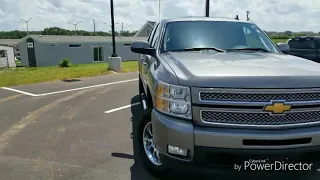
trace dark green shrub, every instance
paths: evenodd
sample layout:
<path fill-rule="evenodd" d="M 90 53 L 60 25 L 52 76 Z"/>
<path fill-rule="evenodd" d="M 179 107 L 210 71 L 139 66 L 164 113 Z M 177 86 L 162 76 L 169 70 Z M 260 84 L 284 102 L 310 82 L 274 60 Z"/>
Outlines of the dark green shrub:
<path fill-rule="evenodd" d="M 71 62 L 68 58 L 65 58 L 61 60 L 59 64 L 59 67 L 72 67 L 73 66 Z"/>

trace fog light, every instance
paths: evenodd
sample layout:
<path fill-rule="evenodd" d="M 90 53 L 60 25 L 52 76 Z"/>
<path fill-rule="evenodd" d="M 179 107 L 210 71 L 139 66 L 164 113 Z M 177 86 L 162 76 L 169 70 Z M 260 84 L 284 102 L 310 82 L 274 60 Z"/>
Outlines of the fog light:
<path fill-rule="evenodd" d="M 187 156 L 188 150 L 186 149 L 181 148 L 174 146 L 169 145 L 168 148 L 168 153 L 182 156 Z"/>

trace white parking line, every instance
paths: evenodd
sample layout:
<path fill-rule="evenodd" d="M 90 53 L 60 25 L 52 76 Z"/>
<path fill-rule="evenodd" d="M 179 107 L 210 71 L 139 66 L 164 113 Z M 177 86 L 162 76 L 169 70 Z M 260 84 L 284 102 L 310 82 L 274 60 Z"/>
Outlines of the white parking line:
<path fill-rule="evenodd" d="M 3 89 L 16 92 L 27 95 L 35 97 L 41 96 L 45 96 L 55 94 L 61 93 L 74 91 L 81 90 L 85 89 L 94 88 L 98 87 L 111 85 L 124 83 L 133 81 L 137 81 L 139 79 L 130 79 L 132 80 L 128 80 L 113 82 L 109 83 L 101 84 L 90 86 L 83 87 L 71 89 L 58 91 L 54 92 L 47 93 L 41 94 L 35 94 L 23 91 L 16 89 L 4 87 L 0 87 Z"/>
<path fill-rule="evenodd" d="M 142 103 L 138 102 L 136 103 L 135 103 L 128 105 L 120 107 L 106 111 L 105 112 L 106 114 L 121 110 L 127 108 L 134 106 L 139 105 Z"/>
<path fill-rule="evenodd" d="M 19 90 L 11 88 L 3 87 L 0 88 L 11 91 L 16 92 L 27 95 L 35 97 L 39 96 L 35 94 L 34 94 Z"/>

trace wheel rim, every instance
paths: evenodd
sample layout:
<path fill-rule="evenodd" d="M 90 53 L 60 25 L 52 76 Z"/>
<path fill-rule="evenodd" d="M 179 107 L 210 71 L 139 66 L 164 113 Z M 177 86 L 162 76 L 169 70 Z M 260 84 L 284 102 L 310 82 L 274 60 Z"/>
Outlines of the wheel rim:
<path fill-rule="evenodd" d="M 154 165 L 159 166 L 161 165 L 159 154 L 159 152 L 155 147 L 155 143 L 153 137 L 152 127 L 152 123 L 150 122 L 148 122 L 144 128 L 143 133 L 143 143 L 145 152 L 148 158 Z"/>

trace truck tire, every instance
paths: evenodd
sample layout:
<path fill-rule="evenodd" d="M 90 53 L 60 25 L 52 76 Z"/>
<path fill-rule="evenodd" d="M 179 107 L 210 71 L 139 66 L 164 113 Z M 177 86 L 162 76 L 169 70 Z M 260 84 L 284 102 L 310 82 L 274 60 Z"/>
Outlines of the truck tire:
<path fill-rule="evenodd" d="M 137 135 L 138 147 L 138 154 L 141 160 L 143 167 L 151 174 L 156 177 L 160 178 L 164 178 L 168 176 L 171 172 L 171 169 L 167 168 L 158 161 L 158 162 L 150 160 L 145 149 L 145 144 L 144 138 L 146 134 L 145 134 L 148 130 L 150 127 L 152 132 L 151 119 L 151 114 L 152 108 L 147 108 L 149 109 L 146 109 L 141 117 L 138 127 Z M 150 149 L 149 152 L 151 151 Z"/>

